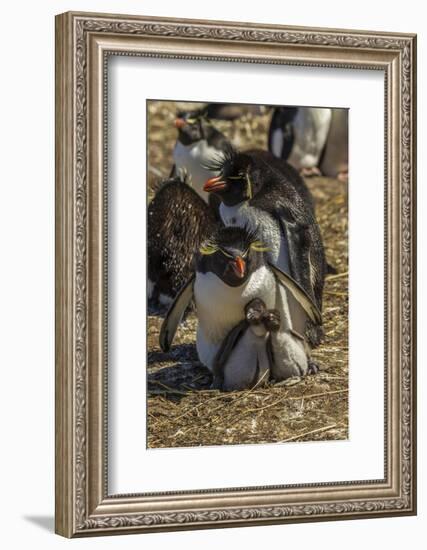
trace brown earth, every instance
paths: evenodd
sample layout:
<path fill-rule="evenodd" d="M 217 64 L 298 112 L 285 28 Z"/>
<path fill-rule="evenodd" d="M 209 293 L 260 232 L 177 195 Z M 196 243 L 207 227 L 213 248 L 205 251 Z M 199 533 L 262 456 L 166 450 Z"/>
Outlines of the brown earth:
<path fill-rule="evenodd" d="M 244 391 L 227 393 L 209 389 L 211 378 L 209 371 L 199 363 L 195 347 L 196 318 L 191 313 L 179 328 L 171 351 L 165 354 L 159 349 L 158 336 L 163 317 L 160 312 L 150 312 L 148 319 L 148 363 L 147 367 L 148 409 L 148 447 L 184 447 L 204 445 L 236 444 L 323 440 L 340 440 L 348 438 L 348 228 L 347 185 L 330 178 L 317 177 L 306 180 L 316 202 L 316 212 L 323 236 L 328 262 L 337 269 L 338 275 L 328 276 L 325 286 L 323 314 L 325 338 L 321 346 L 313 351 L 313 358 L 321 368 L 318 374 L 301 378 L 293 378 L 282 383 Z M 153 196 L 153 189 L 158 182 L 169 174 L 172 164 L 172 152 L 176 137 L 176 131 L 173 124 L 177 104 L 167 102 L 149 102 L 149 196 Z M 239 148 L 265 147 L 270 116 L 268 113 L 261 116 L 248 115 L 234 121 L 215 121 L 215 125 Z"/>

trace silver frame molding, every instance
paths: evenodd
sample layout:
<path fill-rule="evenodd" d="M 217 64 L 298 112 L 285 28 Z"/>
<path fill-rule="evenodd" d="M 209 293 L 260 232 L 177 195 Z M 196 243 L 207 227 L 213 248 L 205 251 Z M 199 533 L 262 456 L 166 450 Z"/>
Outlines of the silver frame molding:
<path fill-rule="evenodd" d="M 56 511 L 56 532 L 67 537 L 249 525 L 407 515 L 416 514 L 416 331 L 416 236 L 415 197 L 416 157 L 416 35 L 405 34 L 274 26 L 243 23 L 186 20 L 69 12 L 56 17 Z M 385 215 L 386 345 L 385 478 L 380 480 L 288 486 L 123 495 L 107 494 L 106 465 L 107 404 L 106 399 L 106 287 L 105 282 L 106 250 L 106 70 L 108 55 L 129 55 L 237 62 L 381 70 L 385 76 L 385 177 L 386 200 Z"/>

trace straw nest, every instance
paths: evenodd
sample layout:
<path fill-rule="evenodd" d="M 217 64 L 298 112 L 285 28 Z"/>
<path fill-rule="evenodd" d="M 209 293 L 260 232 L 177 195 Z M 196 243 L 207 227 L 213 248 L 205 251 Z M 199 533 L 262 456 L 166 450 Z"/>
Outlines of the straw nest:
<path fill-rule="evenodd" d="M 150 448 L 324 440 L 340 440 L 348 438 L 348 242 L 347 185 L 333 179 L 317 177 L 306 181 L 316 201 L 316 212 L 324 240 L 328 262 L 337 269 L 338 274 L 328 276 L 325 284 L 323 313 L 325 338 L 321 346 L 313 351 L 313 357 L 321 369 L 318 374 L 244 391 L 226 393 L 209 389 L 211 378 L 209 371 L 199 362 L 195 348 L 196 318 L 191 313 L 179 328 L 171 352 L 163 353 L 159 347 L 158 338 L 163 315 L 160 311 L 148 315 L 147 414 L 147 444 Z M 149 198 L 159 180 L 168 175 L 172 165 L 172 151 L 177 136 L 173 123 L 177 104 L 166 102 L 151 102 L 149 106 Z M 270 117 L 268 113 L 261 116 L 247 115 L 234 121 L 219 121 L 214 124 L 239 148 L 258 147 L 265 148 Z"/>

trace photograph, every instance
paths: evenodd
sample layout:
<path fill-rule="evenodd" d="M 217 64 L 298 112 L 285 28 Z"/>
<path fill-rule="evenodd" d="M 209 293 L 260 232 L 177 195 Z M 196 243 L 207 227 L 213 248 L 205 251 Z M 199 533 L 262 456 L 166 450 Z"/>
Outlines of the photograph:
<path fill-rule="evenodd" d="M 417 35 L 382 24 L 373 30 L 329 25 L 330 13 L 315 27 L 280 20 L 243 22 L 236 10 L 234 20 L 186 19 L 182 11 L 163 15 L 65 12 L 55 19 L 55 533 L 68 538 L 304 523 L 304 531 L 313 523 L 417 514 L 416 223 L 416 131 Z"/>
<path fill-rule="evenodd" d="M 237 104 L 147 99 L 147 449 L 340 440 L 348 440 L 351 423 L 348 412 L 349 373 L 348 354 L 348 263 L 349 109 L 325 106 Z"/>

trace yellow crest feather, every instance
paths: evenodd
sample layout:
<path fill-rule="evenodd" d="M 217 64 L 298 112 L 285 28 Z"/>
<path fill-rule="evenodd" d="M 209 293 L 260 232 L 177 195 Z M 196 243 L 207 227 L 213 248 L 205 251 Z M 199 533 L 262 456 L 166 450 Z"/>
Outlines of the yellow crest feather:
<path fill-rule="evenodd" d="M 200 246 L 199 250 L 202 255 L 209 255 L 213 254 L 218 250 L 217 246 L 213 245 L 210 241 L 207 241 Z"/>
<path fill-rule="evenodd" d="M 247 196 L 249 200 L 253 198 L 252 184 L 251 180 L 249 176 L 249 174 L 246 175 L 247 185 Z"/>
<path fill-rule="evenodd" d="M 251 249 L 257 252 L 263 252 L 268 251 L 271 249 L 262 242 L 258 240 L 256 241 L 255 241 L 250 245 Z"/>

